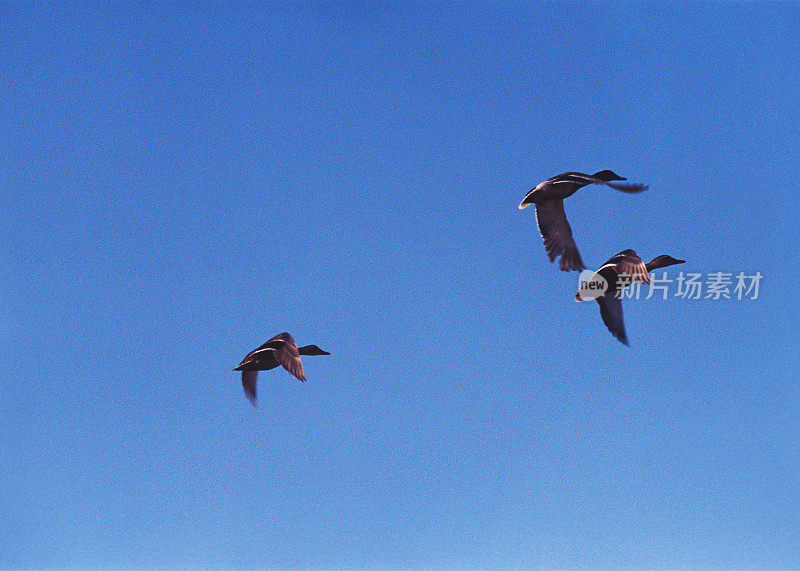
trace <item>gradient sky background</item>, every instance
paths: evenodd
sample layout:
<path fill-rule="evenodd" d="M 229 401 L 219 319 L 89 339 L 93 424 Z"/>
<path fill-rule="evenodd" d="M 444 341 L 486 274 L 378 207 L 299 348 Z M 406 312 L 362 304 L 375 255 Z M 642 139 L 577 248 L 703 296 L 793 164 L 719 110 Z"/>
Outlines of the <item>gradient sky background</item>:
<path fill-rule="evenodd" d="M 800 566 L 800 423 L 797 182 L 800 154 L 800 3 L 453 4 L 447 3 L 216 5 L 50 4 L 38 11 L 4 3 L 0 23 L 1 228 L 0 235 L 0 566 L 276 567 L 509 566 Z M 687 260 L 681 271 L 764 274 L 758 300 L 644 300 L 624 302 L 630 349 L 607 333 L 595 304 L 573 303 L 578 273 L 563 273 L 545 257 L 533 211 L 516 206 L 535 183 L 560 172 L 611 169 L 651 188 L 638 196 L 590 186 L 565 203 L 578 245 L 590 268 L 628 247 L 649 259 L 662 252 Z M 282 369 L 260 374 L 259 408 L 249 406 L 233 368 L 251 349 L 283 330 L 332 354 L 304 359 L 308 382 L 302 385 Z"/>

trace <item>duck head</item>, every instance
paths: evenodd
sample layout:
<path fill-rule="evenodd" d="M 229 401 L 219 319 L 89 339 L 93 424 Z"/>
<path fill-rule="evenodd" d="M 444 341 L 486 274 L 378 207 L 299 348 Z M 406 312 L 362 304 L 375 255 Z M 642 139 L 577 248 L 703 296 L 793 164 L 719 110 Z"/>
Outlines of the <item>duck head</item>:
<path fill-rule="evenodd" d="M 685 260 L 679 260 L 672 257 L 668 255 L 659 255 L 650 262 L 647 266 L 648 271 L 673 265 L 685 263 Z"/>
<path fill-rule="evenodd" d="M 298 348 L 298 353 L 302 355 L 330 355 L 330 353 L 324 351 L 319 348 L 315 345 L 309 345 L 302 347 Z"/>
<path fill-rule="evenodd" d="M 627 179 L 616 174 L 612 171 L 608 170 L 603 170 L 592 175 L 593 177 L 607 182 L 610 181 L 623 181 L 627 180 Z"/>

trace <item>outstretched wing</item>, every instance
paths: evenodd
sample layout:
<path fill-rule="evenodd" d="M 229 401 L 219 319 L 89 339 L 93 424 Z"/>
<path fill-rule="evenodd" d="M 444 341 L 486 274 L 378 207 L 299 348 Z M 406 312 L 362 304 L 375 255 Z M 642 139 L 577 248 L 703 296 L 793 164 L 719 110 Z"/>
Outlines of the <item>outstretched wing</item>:
<path fill-rule="evenodd" d="M 649 185 L 644 185 L 636 183 L 603 182 L 602 184 L 605 184 L 610 187 L 623 192 L 630 193 L 636 193 L 641 192 L 647 189 Z"/>
<path fill-rule="evenodd" d="M 609 330 L 617 339 L 627 346 L 628 342 L 624 326 L 622 307 L 621 299 L 612 294 L 595 298 L 599 305 L 602 319 Z"/>
<path fill-rule="evenodd" d="M 290 342 L 285 342 L 274 349 L 274 354 L 277 361 L 289 372 L 301 381 L 305 381 L 304 373 L 298 349 L 293 340 Z"/>
<path fill-rule="evenodd" d="M 264 345 L 267 345 L 280 341 L 290 344 L 296 347 L 296 344 L 292 336 L 287 332 L 282 332 L 271 339 Z"/>
<path fill-rule="evenodd" d="M 564 271 L 576 270 L 580 271 L 585 268 L 573 238 L 571 229 L 566 217 L 563 205 L 563 200 L 549 200 L 536 203 L 536 216 L 539 229 L 544 241 L 544 246 L 551 261 L 561 254 L 560 268 Z"/>
<path fill-rule="evenodd" d="M 647 189 L 648 185 L 629 182 L 616 182 L 618 181 L 611 182 L 607 181 L 587 175 L 585 175 L 578 173 L 574 173 L 571 177 L 581 180 L 585 184 L 602 184 L 623 192 L 632 193 L 636 193 L 641 192 Z"/>
<path fill-rule="evenodd" d="M 257 371 L 242 371 L 242 384 L 247 397 L 254 406 L 256 406 L 256 397 Z"/>
<path fill-rule="evenodd" d="M 629 249 L 621 252 L 609 260 L 607 264 L 614 264 L 615 270 L 618 275 L 625 275 L 631 278 L 631 282 L 636 281 L 647 284 L 651 282 L 649 274 L 645 264 L 634 250 Z"/>

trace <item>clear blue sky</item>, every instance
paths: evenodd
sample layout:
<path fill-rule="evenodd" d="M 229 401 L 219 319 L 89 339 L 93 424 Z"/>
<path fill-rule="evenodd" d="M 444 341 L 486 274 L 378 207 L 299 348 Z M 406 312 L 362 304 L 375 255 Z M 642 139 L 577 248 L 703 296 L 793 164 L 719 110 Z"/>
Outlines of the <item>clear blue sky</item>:
<path fill-rule="evenodd" d="M 51 4 L 39 11 L 4 3 L 0 20 L 0 215 L 0 567 L 351 567 L 800 566 L 800 422 L 797 181 L 800 162 L 800 3 L 457 4 L 443 3 L 220 5 Z M 662 252 L 685 260 L 684 272 L 763 273 L 759 299 L 625 301 L 629 349 L 606 332 L 595 304 L 573 302 L 578 273 L 564 274 L 546 259 L 532 209 L 519 212 L 516 204 L 537 182 L 563 171 L 595 172 L 606 168 L 651 187 L 639 196 L 588 186 L 565 203 L 578 245 L 590 268 L 628 247 L 649 259 Z M 249 406 L 233 368 L 251 349 L 283 330 L 332 354 L 304 359 L 308 382 L 301 384 L 281 369 L 260 374 L 259 409 Z"/>

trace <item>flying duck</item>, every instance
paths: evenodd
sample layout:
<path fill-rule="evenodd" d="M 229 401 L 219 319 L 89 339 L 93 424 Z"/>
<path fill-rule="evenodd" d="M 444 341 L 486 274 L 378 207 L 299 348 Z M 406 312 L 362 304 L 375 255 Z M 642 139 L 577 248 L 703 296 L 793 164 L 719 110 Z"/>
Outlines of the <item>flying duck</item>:
<path fill-rule="evenodd" d="M 300 355 L 330 355 L 315 345 L 310 345 L 298 348 L 292 336 L 288 332 L 283 332 L 249 353 L 233 371 L 242 371 L 242 385 L 248 398 L 255 407 L 256 401 L 256 391 L 257 371 L 262 370 L 269 370 L 281 366 L 301 381 L 305 381 Z"/>
<path fill-rule="evenodd" d="M 603 321 L 611 333 L 620 341 L 627 346 L 628 342 L 624 326 L 621 298 L 621 290 L 634 281 L 647 284 L 651 282 L 649 272 L 659 268 L 685 263 L 685 260 L 679 260 L 667 255 L 659 255 L 646 265 L 633 249 L 626 249 L 608 260 L 590 279 L 583 283 L 575 298 L 576 302 L 593 297 L 600 306 L 600 311 Z M 588 284 L 600 284 L 600 289 L 587 286 Z M 619 279 L 624 275 L 625 280 Z M 597 291 L 600 295 L 592 293 Z"/>
<path fill-rule="evenodd" d="M 522 209 L 535 203 L 537 223 L 542 236 L 547 253 L 551 262 L 560 254 L 560 269 L 564 271 L 581 270 L 585 268 L 572 235 L 572 232 L 564 211 L 563 200 L 576 192 L 580 188 L 589 184 L 603 184 L 624 192 L 635 193 L 648 189 L 646 185 L 631 183 L 622 184 L 609 182 L 628 180 L 607 169 L 591 175 L 575 172 L 569 172 L 557 175 L 540 183 L 525 196 L 517 208 Z"/>

